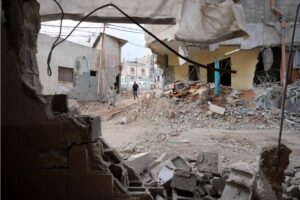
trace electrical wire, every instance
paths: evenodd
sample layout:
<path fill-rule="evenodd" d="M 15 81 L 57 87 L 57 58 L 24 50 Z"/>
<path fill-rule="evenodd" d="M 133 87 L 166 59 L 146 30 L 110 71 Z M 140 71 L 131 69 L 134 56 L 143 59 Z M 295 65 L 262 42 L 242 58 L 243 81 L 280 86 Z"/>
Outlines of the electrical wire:
<path fill-rule="evenodd" d="M 53 0 L 57 5 L 61 11 L 61 15 L 60 26 L 59 34 L 56 39 L 52 45 L 52 46 L 48 55 L 47 62 L 47 72 L 48 76 L 51 76 L 52 74 L 52 72 L 50 64 L 53 50 L 58 42 L 59 38 L 60 38 L 62 29 L 62 25 L 64 17 L 64 12 L 60 4 L 55 0 Z"/>
<path fill-rule="evenodd" d="M 294 45 L 294 41 L 295 33 L 297 22 L 298 14 L 300 6 L 300 3 L 299 3 L 297 8 L 295 17 L 294 22 L 292 37 L 291 42 L 290 51 L 289 56 L 288 65 L 285 76 L 285 81 L 283 93 L 283 99 L 281 107 L 281 116 L 279 134 L 278 141 L 277 154 L 278 152 L 277 159 L 277 169 L 279 169 L 280 159 L 280 148 L 282 136 L 283 125 L 285 108 L 286 97 L 288 81 L 290 70 L 292 62 L 292 52 Z"/>
<path fill-rule="evenodd" d="M 156 40 L 162 45 L 170 51 L 179 57 L 185 60 L 190 63 L 203 68 L 208 69 L 207 65 L 202 64 L 192 60 L 180 54 L 168 45 L 138 23 L 138 22 L 127 14 L 117 6 L 113 4 L 106 4 L 104 5 L 99 7 L 95 9 L 82 18 L 78 23 L 65 38 L 58 42 L 53 45 L 48 56 L 48 58 L 47 62 L 48 68 L 50 68 L 50 64 L 51 56 L 53 49 L 58 45 L 65 41 L 74 31 L 84 20 L 97 11 L 102 9 L 106 7 L 113 7 L 116 9 L 125 16 L 132 22 L 142 29 L 144 31 L 151 36 Z M 236 73 L 236 71 L 232 70 L 226 70 L 225 73 Z M 216 69 L 214 70 L 222 72 L 224 70 Z M 52 0 L 54 1 L 58 4 L 56 1 L 57 0 Z M 62 28 L 61 23 L 60 28 L 61 29 Z"/>
<path fill-rule="evenodd" d="M 131 30 L 142 32 L 144 32 L 140 29 L 139 29 L 128 27 L 118 25 L 112 24 L 108 24 L 110 23 L 106 24 L 109 26 L 121 28 Z M 104 27 L 96 26 L 81 26 L 79 27 L 77 28 L 102 28 Z M 42 24 L 44 23 L 40 24 L 43 26 L 56 27 L 60 27 L 59 25 L 47 24 Z M 64 26 L 61 27 L 68 28 L 73 28 L 73 26 L 64 25 Z"/>

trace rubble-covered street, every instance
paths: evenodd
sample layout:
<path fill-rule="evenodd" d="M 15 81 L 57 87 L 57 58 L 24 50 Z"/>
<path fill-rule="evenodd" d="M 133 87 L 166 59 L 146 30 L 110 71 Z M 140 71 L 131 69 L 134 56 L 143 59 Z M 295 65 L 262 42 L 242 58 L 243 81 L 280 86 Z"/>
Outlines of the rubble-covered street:
<path fill-rule="evenodd" d="M 271 106 L 261 106 L 261 101 L 257 101 L 257 96 L 264 98 L 262 92 L 265 88 L 260 88 L 242 93 L 225 87 L 221 96 L 214 100 L 209 84 L 195 83 L 184 83 L 188 87 L 174 92 L 170 89 L 145 91 L 141 93 L 138 101 L 130 97 L 119 97 L 115 107 L 108 108 L 106 104 L 96 103 L 88 103 L 80 104 L 79 111 L 83 114 L 103 116 L 101 125 L 103 138 L 113 147 L 117 149 L 122 157 L 130 163 L 133 162 L 132 166 L 144 179 L 151 186 L 164 187 L 158 193 L 162 198 L 168 196 L 165 192 L 173 187 L 173 199 L 176 191 L 178 195 L 189 196 L 200 195 L 199 198 L 209 195 L 206 199 L 220 198 L 225 185 L 225 178 L 229 176 L 230 169 L 236 165 L 235 169 L 245 168 L 253 174 L 258 172 L 260 155 L 264 147 L 277 144 L 279 123 L 279 109 Z M 299 137 L 300 131 L 299 114 L 290 112 L 285 123 L 282 142 L 292 150 L 289 169 L 296 164 L 295 171 L 286 173 L 286 185 L 285 190 L 290 190 L 298 195 L 294 188 L 297 183 L 299 173 L 295 175 L 300 165 L 300 141 Z M 210 175 L 206 174 L 193 173 L 194 170 L 183 170 L 177 167 L 170 159 L 183 159 L 191 169 L 199 158 L 200 152 L 209 152 L 217 157 L 217 170 Z M 166 184 L 158 183 L 158 174 L 160 170 L 166 170 L 166 175 L 170 169 L 175 171 Z M 222 115 L 210 108 L 211 104 L 226 109 Z M 196 183 L 190 182 L 194 179 L 204 181 L 201 189 L 196 189 Z M 244 172 L 237 171 L 237 177 L 242 176 Z M 209 164 L 209 171 L 214 168 Z M 221 180 L 222 186 L 218 188 Z M 188 185 L 184 186 L 184 180 Z"/>

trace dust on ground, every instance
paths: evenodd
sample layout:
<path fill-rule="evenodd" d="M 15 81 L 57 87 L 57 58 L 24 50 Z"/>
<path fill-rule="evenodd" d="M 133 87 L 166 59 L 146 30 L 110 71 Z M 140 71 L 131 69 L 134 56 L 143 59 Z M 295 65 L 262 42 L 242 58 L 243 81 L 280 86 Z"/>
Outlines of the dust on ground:
<path fill-rule="evenodd" d="M 173 153 L 194 159 L 199 152 L 218 152 L 220 155 L 225 166 L 237 161 L 254 162 L 257 160 L 261 150 L 265 145 L 277 144 L 278 140 L 278 134 L 279 120 L 272 119 L 264 114 L 258 112 L 254 115 L 244 116 L 243 119 L 237 119 L 233 121 L 228 117 L 210 113 L 205 105 L 200 105 L 194 102 L 189 102 L 179 101 L 166 97 L 160 97 L 152 92 L 145 94 L 137 100 L 119 98 L 115 107 L 108 108 L 106 104 L 97 102 L 80 104 L 80 113 L 101 117 L 102 134 L 104 138 L 110 145 L 118 150 L 124 158 L 137 153 L 150 151 L 157 157 L 164 152 Z M 283 137 L 282 142 L 292 149 L 291 160 L 300 160 L 300 132 L 287 126 L 283 132 Z"/>

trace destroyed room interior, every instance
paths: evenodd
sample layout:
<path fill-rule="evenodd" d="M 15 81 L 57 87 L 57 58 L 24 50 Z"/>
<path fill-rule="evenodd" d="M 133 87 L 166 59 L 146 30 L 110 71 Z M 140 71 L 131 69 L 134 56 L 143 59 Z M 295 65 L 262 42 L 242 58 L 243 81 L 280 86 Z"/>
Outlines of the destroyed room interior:
<path fill-rule="evenodd" d="M 300 33 L 299 0 L 82 0 L 1 0 L 1 199 L 10 200 L 300 200 Z"/>

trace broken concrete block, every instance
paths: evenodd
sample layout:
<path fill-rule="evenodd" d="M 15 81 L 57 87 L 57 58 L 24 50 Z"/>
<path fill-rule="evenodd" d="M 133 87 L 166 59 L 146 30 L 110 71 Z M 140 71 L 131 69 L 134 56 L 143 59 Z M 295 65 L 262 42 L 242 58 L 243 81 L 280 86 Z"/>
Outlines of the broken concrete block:
<path fill-rule="evenodd" d="M 207 152 L 200 152 L 197 157 L 197 161 L 196 165 L 198 172 L 205 172 L 216 173 L 216 174 L 220 172 L 221 170 L 221 166 L 218 165 L 222 162 L 220 162 L 220 158 L 218 154 L 219 153 Z"/>
<path fill-rule="evenodd" d="M 130 156 L 128 159 L 124 161 L 128 166 L 132 168 L 139 174 L 143 173 L 144 169 L 145 171 L 152 161 L 152 157 L 150 153 L 151 152 L 144 152 L 146 153 L 141 153 Z"/>
<path fill-rule="evenodd" d="M 181 190 L 186 191 L 194 192 L 196 190 L 198 182 L 197 182 L 198 180 L 196 176 L 194 174 L 187 171 L 182 170 L 178 169 L 176 169 L 174 173 L 174 175 L 172 179 L 171 186 L 173 188 Z"/>
<path fill-rule="evenodd" d="M 164 186 L 168 185 L 171 181 L 173 177 L 174 173 L 174 169 L 171 168 L 167 166 L 162 167 L 159 171 L 158 176 L 158 181 L 159 185 L 163 185 Z"/>
<path fill-rule="evenodd" d="M 210 104 L 208 108 L 209 108 L 209 110 L 215 113 L 222 115 L 224 115 L 225 111 L 225 109 L 226 108 L 222 107 L 212 104 Z"/>
<path fill-rule="evenodd" d="M 254 174 L 240 170 L 232 168 L 229 177 L 226 181 L 226 184 L 220 200 L 238 200 L 242 199 L 249 200 L 253 200 L 256 187 L 256 178 Z"/>
<path fill-rule="evenodd" d="M 217 192 L 218 195 L 221 195 L 223 192 L 225 185 L 225 180 L 219 177 L 215 177 L 211 179 L 211 184 L 216 192 Z"/>
<path fill-rule="evenodd" d="M 177 169 L 181 169 L 187 171 L 191 171 L 192 167 L 188 164 L 189 163 L 182 158 L 183 157 L 178 156 L 174 158 L 173 157 L 172 161 L 174 165 Z"/>
<path fill-rule="evenodd" d="M 175 169 L 176 168 L 171 160 L 172 159 L 169 159 L 161 163 L 157 166 L 153 168 L 150 172 L 153 179 L 153 181 L 160 182 L 159 179 L 159 174 L 163 167 L 164 169 L 164 167 L 170 170 L 166 170 L 168 171 L 171 170 L 173 174 Z"/>

